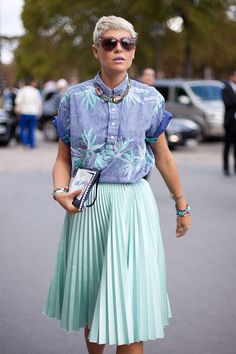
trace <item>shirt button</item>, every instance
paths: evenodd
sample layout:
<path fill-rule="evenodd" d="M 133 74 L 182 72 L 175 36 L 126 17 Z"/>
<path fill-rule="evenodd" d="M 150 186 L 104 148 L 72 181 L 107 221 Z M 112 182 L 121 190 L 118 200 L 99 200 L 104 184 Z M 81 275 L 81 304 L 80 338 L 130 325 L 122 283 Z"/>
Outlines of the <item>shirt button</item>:
<path fill-rule="evenodd" d="M 114 127 L 115 123 L 114 122 L 111 123 Z"/>
<path fill-rule="evenodd" d="M 114 136 L 111 136 L 111 139 L 114 140 Z"/>
<path fill-rule="evenodd" d="M 112 108 L 112 112 L 115 112 L 117 110 L 114 108 Z"/>

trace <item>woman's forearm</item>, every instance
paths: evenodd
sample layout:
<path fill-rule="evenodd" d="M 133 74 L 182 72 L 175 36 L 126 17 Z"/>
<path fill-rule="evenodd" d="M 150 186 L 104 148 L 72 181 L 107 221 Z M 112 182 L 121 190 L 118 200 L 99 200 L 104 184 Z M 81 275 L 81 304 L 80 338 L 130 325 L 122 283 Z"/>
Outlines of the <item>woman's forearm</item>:
<path fill-rule="evenodd" d="M 67 187 L 68 188 L 70 184 L 70 176 L 71 168 L 70 164 L 65 161 L 61 159 L 57 159 L 53 168 L 52 174 L 53 178 L 53 182 L 54 188 L 65 187 Z"/>
<path fill-rule="evenodd" d="M 54 191 L 54 198 L 68 213 L 75 214 L 78 210 L 72 203 L 74 198 L 78 196 L 81 191 L 79 190 L 73 192 L 69 192 L 63 188 L 69 188 L 70 184 L 71 176 L 71 164 L 70 151 L 69 147 L 60 140 L 59 143 L 57 158 L 53 168 L 52 174 L 53 178 L 54 190 L 58 188 L 61 190 Z"/>
<path fill-rule="evenodd" d="M 181 185 L 179 173 L 177 168 L 176 163 L 171 153 L 169 153 L 167 157 L 161 160 L 157 158 L 155 158 L 156 163 L 155 163 L 157 168 L 162 176 L 170 192 L 171 193 L 176 197 L 177 197 L 176 203 L 179 208 L 185 208 L 186 206 L 186 199 L 185 199 L 183 190 Z"/>
<path fill-rule="evenodd" d="M 54 189 L 57 188 L 64 187 L 68 188 L 70 184 L 71 172 L 71 166 L 70 151 L 68 147 L 61 141 L 59 141 L 58 152 L 56 160 L 53 168 L 52 175 L 53 179 Z"/>

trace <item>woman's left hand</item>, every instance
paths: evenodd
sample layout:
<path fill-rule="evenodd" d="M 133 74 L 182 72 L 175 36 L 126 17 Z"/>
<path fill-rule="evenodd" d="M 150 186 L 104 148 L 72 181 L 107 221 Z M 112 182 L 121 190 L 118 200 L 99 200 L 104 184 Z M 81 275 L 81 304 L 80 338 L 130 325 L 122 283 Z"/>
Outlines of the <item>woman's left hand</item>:
<path fill-rule="evenodd" d="M 178 237 L 180 237 L 186 234 L 191 225 L 191 216 L 189 215 L 187 215 L 183 217 L 177 216 L 177 220 L 176 235 Z"/>

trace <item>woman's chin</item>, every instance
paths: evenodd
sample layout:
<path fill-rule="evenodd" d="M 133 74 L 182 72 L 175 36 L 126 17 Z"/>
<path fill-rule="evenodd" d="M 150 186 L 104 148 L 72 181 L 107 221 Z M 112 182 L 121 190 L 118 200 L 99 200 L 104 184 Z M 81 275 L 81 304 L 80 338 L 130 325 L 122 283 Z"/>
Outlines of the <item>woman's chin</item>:
<path fill-rule="evenodd" d="M 114 64 L 110 66 L 105 68 L 104 66 L 104 68 L 106 71 L 119 74 L 119 73 L 128 72 L 126 71 L 130 68 L 126 65 L 123 64 L 125 63 L 118 63 L 120 64 L 115 64 L 114 66 Z"/>

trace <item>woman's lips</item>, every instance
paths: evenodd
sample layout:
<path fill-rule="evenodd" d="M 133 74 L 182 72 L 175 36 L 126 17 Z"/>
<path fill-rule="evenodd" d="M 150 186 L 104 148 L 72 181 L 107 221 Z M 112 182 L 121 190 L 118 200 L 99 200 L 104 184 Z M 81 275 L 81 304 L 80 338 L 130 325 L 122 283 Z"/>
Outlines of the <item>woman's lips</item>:
<path fill-rule="evenodd" d="M 117 57 L 112 60 L 116 62 L 121 62 L 125 61 L 125 59 L 121 57 Z"/>

